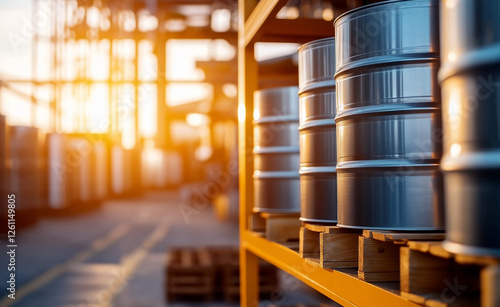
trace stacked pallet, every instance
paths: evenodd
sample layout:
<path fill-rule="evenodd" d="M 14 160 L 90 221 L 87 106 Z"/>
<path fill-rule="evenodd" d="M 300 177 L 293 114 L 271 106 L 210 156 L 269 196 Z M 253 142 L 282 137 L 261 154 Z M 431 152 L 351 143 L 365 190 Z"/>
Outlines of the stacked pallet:
<path fill-rule="evenodd" d="M 179 248 L 171 250 L 167 258 L 167 267 L 166 272 L 167 276 L 166 291 L 167 300 L 170 302 L 174 301 L 197 300 L 208 302 L 222 299 L 227 302 L 234 302 L 239 299 L 240 289 L 240 282 L 239 249 L 232 247 L 205 247 L 203 248 Z M 260 291 L 261 295 L 265 296 L 269 296 L 272 291 L 278 288 L 278 284 L 277 269 L 273 266 L 266 262 L 262 262 L 259 269 Z"/>

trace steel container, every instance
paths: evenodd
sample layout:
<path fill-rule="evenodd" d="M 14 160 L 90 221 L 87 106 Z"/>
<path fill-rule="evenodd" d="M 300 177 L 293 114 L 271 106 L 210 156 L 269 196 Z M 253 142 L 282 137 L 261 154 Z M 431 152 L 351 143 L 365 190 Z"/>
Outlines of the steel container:
<path fill-rule="evenodd" d="M 105 143 L 101 141 L 97 141 L 93 146 L 94 162 L 94 174 L 93 182 L 95 193 L 95 199 L 99 200 L 103 200 L 107 196 L 108 192 L 108 170 L 107 147 Z"/>
<path fill-rule="evenodd" d="M 281 213 L 294 213 L 300 210 L 299 161 L 299 134 L 298 130 L 299 118 L 298 87 L 283 87 L 256 91 L 254 97 L 254 177 L 254 196 L 255 200 L 254 211 L 258 212 Z"/>
<path fill-rule="evenodd" d="M 182 158 L 181 154 L 175 151 L 168 151 L 165 153 L 167 181 L 167 186 L 179 186 L 182 182 L 183 171 L 182 168 L 183 163 L 182 162 Z"/>
<path fill-rule="evenodd" d="M 463 0 L 459 1 L 446 1 L 441 10 L 442 48 L 441 59 L 442 65 L 439 75 L 442 88 L 443 106 L 444 152 L 441 167 L 444 173 L 445 193 L 447 218 L 446 223 L 447 238 L 444 243 L 444 248 L 453 253 L 459 253 L 500 257 L 500 224 L 497 220 L 500 216 L 500 23 L 500 2 L 484 0 L 478 1 Z"/>
<path fill-rule="evenodd" d="M 336 164 L 336 134 L 335 117 L 336 113 L 335 102 L 335 38 L 326 38 L 305 44 L 300 47 L 298 52 L 299 68 L 300 154 L 301 216 L 301 220 L 306 222 L 337 223 L 337 185 L 335 168 Z"/>
<path fill-rule="evenodd" d="M 48 207 L 55 209 L 60 209 L 64 208 L 68 205 L 67 184 L 68 168 L 69 159 L 67 162 L 66 148 L 66 138 L 65 134 L 53 133 L 48 134 L 46 139 L 47 145 L 47 169 L 48 191 Z"/>
<path fill-rule="evenodd" d="M 350 11 L 335 20 L 336 44 L 337 138 L 338 222 L 341 227 L 411 231 L 440 230 L 444 228 L 444 206 L 439 161 L 442 155 L 440 90 L 437 84 L 437 72 L 439 65 L 439 8 L 437 0 L 415 0 L 382 2 Z"/>
<path fill-rule="evenodd" d="M 93 177 L 93 148 L 91 143 L 85 139 L 77 137 L 72 137 L 68 140 L 67 149 L 68 161 L 67 165 L 70 203 L 85 203 L 94 200 L 94 188 L 92 183 Z"/>
<path fill-rule="evenodd" d="M 125 166 L 125 151 L 120 145 L 114 145 L 111 150 L 111 189 L 114 195 L 122 195 L 126 193 L 126 174 L 124 166 Z"/>
<path fill-rule="evenodd" d="M 39 178 L 38 157 L 39 153 L 38 148 L 38 128 L 23 126 L 10 126 L 7 135 L 7 164 L 9 170 L 7 188 L 8 194 L 16 194 L 16 209 L 26 212 L 31 212 L 40 209 L 41 199 L 40 200 L 41 192 L 39 185 Z"/>

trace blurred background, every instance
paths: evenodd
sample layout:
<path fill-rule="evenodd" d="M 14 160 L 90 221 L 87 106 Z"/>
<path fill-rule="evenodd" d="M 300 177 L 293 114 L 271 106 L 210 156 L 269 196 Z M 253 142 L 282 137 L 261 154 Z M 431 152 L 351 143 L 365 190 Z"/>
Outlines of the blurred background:
<path fill-rule="evenodd" d="M 225 246 L 237 251 L 238 241 L 237 78 L 237 58 L 238 0 L 0 0 L 0 129 L 2 200 L 10 193 L 16 196 L 16 238 L 17 242 L 16 301 L 4 297 L 10 293 L 3 288 L 1 306 L 166 306 L 167 251 L 180 247 Z M 257 43 L 256 58 L 259 62 L 259 88 L 297 85 L 297 44 Z M 319 303 L 326 299 L 302 286 L 298 280 L 279 272 L 263 304 Z M 279 18 L 316 18 L 331 21 L 347 7 L 334 8 L 331 1 L 292 1 L 277 14 Z M 8 281 L 8 256 L 0 256 L 0 278 Z M 3 209 L 1 225 L 5 239 L 7 231 L 7 211 Z M 237 298 L 218 301 L 237 305 Z M 8 249 L 2 244 L 2 252 Z"/>

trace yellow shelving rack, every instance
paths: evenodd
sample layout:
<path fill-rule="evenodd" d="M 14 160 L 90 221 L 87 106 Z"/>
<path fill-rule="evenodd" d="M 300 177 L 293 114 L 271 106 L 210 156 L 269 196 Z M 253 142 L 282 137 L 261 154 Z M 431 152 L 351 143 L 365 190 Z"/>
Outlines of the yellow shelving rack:
<path fill-rule="evenodd" d="M 282 20 L 274 18 L 279 10 L 286 4 L 288 0 L 239 0 L 238 68 L 238 81 L 239 91 L 238 96 L 239 139 L 240 195 L 241 302 L 241 306 L 258 306 L 258 261 L 260 257 L 292 275 L 333 300 L 345 306 L 419 306 L 399 296 L 399 290 L 365 282 L 357 278 L 357 271 L 323 269 L 310 264 L 300 257 L 298 253 L 286 247 L 255 235 L 249 229 L 249 218 L 252 214 L 253 202 L 253 158 L 252 154 L 253 138 L 253 92 L 258 89 L 258 74 L 257 63 L 254 57 L 254 46 L 256 42 L 285 42 L 302 43 L 334 35 L 333 23 L 320 20 L 306 19 Z M 337 2 L 345 4 L 345 0 Z"/>

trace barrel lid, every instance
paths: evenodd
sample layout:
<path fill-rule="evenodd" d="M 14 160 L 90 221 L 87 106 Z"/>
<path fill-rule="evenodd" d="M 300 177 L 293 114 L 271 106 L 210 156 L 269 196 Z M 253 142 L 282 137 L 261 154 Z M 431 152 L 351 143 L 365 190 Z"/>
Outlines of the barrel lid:
<path fill-rule="evenodd" d="M 329 37 L 325 38 L 319 39 L 302 44 L 298 49 L 299 53 L 302 50 L 311 46 L 319 45 L 323 45 L 328 46 L 333 43 L 334 45 L 335 41 L 335 37 Z"/>
<path fill-rule="evenodd" d="M 279 146 L 265 147 L 255 146 L 253 150 L 253 154 L 270 154 L 291 153 L 299 153 L 300 149 L 298 146 Z"/>
<path fill-rule="evenodd" d="M 301 167 L 299 171 L 299 174 L 306 174 L 325 173 L 329 173 L 334 174 L 336 173 L 336 169 L 334 166 L 330 166 L 328 167 Z"/>
<path fill-rule="evenodd" d="M 254 179 L 294 179 L 294 178 L 298 179 L 300 178 L 299 173 L 298 171 L 261 171 L 255 170 L 253 176 Z"/>
<path fill-rule="evenodd" d="M 333 23 L 335 28 L 337 22 L 347 16 L 357 12 L 371 9 L 371 8 L 383 5 L 388 5 L 400 2 L 412 2 L 414 3 L 418 1 L 414 0 L 385 0 L 387 1 L 383 1 L 366 5 L 361 6 L 348 11 L 340 15 L 335 19 Z M 430 2 L 437 2 L 437 0 L 425 0 L 423 1 Z"/>
<path fill-rule="evenodd" d="M 441 169 L 446 172 L 462 171 L 487 170 L 496 170 L 500 169 L 500 149 L 494 149 L 490 150 L 486 150 L 462 153 L 455 157 L 451 157 L 450 155 L 446 155 L 443 159 L 441 163 Z"/>

